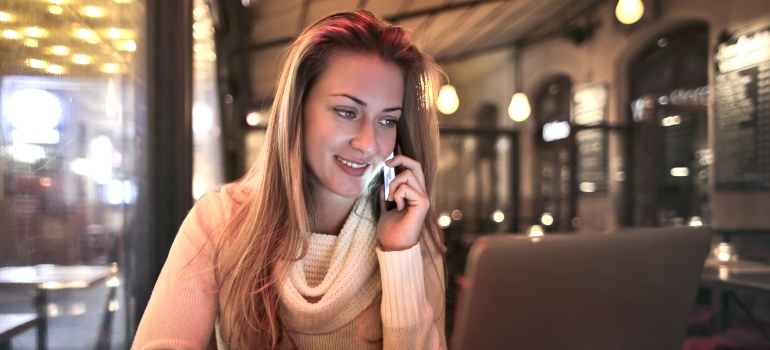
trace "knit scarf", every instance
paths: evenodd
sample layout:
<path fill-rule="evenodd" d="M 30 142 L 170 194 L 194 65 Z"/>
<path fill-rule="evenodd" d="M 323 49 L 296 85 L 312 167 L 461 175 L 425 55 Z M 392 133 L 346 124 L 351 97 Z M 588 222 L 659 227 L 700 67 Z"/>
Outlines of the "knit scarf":
<path fill-rule="evenodd" d="M 280 286 L 279 291 L 280 313 L 282 321 L 288 330 L 309 334 L 318 334 L 331 332 L 350 322 L 369 306 L 381 291 L 381 279 L 375 250 L 376 244 L 376 227 L 370 206 L 365 198 L 361 197 L 357 200 L 336 241 L 327 273 L 320 284 L 314 287 L 310 286 L 305 276 L 303 259 L 296 261 L 291 268 L 289 275 Z"/>

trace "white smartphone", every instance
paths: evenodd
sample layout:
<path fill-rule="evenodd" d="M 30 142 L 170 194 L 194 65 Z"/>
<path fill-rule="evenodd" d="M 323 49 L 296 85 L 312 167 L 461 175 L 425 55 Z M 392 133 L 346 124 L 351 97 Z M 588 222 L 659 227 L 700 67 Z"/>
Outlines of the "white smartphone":
<path fill-rule="evenodd" d="M 390 182 L 394 179 L 396 175 L 395 173 L 395 169 L 387 166 L 388 165 L 383 164 L 384 187 L 385 195 L 385 201 L 387 202 L 389 199 L 389 186 Z M 391 159 L 394 157 L 394 153 L 390 153 L 392 154 L 386 159 L 386 161 Z"/>

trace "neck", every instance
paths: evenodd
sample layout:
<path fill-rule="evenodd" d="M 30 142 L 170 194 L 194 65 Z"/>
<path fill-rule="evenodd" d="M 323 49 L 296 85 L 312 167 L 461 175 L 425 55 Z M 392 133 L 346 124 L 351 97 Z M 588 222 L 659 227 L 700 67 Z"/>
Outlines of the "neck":
<path fill-rule="evenodd" d="M 313 219 L 311 228 L 313 233 L 319 233 L 331 235 L 338 235 L 341 230 L 355 203 L 355 199 L 352 199 L 339 196 L 326 190 L 314 191 L 314 203 L 312 215 Z"/>

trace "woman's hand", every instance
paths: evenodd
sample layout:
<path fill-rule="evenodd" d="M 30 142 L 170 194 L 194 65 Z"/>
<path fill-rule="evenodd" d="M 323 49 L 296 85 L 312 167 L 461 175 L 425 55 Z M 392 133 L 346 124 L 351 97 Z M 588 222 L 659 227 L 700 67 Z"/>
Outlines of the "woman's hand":
<path fill-rule="evenodd" d="M 395 167 L 399 166 L 404 170 L 390 182 L 389 188 L 380 188 L 379 196 L 381 213 L 377 228 L 377 237 L 384 251 L 396 251 L 409 249 L 417 244 L 430 204 L 430 200 L 426 192 L 424 176 L 420 163 L 403 155 L 396 155 L 391 159 L 385 162 L 388 167 Z M 388 212 L 384 198 L 384 191 L 389 191 L 389 196 L 396 204 L 396 208 Z"/>

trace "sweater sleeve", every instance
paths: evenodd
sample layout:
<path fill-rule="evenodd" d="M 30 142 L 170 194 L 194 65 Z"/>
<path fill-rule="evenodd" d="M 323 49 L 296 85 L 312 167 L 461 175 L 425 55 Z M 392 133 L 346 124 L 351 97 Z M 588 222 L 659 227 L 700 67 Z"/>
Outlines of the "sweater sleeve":
<path fill-rule="evenodd" d="M 223 212 L 218 192 L 205 195 L 199 200 L 183 222 L 179 232 L 176 236 L 139 325 L 133 344 L 131 349 L 206 349 L 214 328 L 217 306 L 217 287 L 214 276 L 213 263 L 215 244 L 210 237 L 213 228 L 223 222 Z"/>
<path fill-rule="evenodd" d="M 446 349 L 444 314 L 445 291 L 443 281 L 443 262 L 441 256 L 421 250 L 421 244 L 419 243 L 412 248 L 402 251 L 384 252 L 376 248 L 382 279 L 382 300 L 381 311 L 383 326 L 383 349 Z"/>

